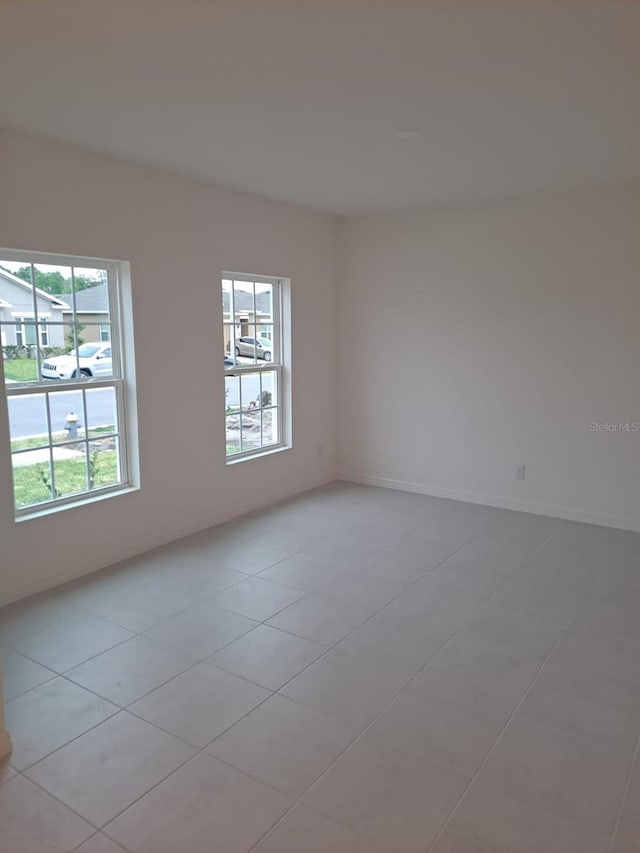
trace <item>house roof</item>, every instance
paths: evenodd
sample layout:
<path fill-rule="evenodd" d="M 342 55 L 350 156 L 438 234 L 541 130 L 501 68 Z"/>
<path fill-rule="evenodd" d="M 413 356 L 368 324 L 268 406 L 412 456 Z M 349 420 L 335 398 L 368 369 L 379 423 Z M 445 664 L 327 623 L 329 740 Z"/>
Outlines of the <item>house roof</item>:
<path fill-rule="evenodd" d="M 109 308 L 108 291 L 108 287 L 106 283 L 101 283 L 82 290 L 78 290 L 75 297 L 76 313 L 108 313 Z"/>
<path fill-rule="evenodd" d="M 41 298 L 50 302 L 53 307 L 65 309 L 70 307 L 60 297 L 49 293 L 39 288 L 35 288 L 36 295 Z M 0 269 L 0 278 L 3 278 L 12 284 L 21 287 L 30 292 L 32 291 L 32 285 L 22 279 L 3 269 Z"/>
<path fill-rule="evenodd" d="M 234 294 L 234 305 L 236 313 L 241 312 L 249 312 L 253 310 L 253 301 L 252 294 L 245 291 L 236 290 Z M 256 293 L 255 306 L 259 313 L 267 314 L 271 314 L 271 301 L 270 294 L 265 291 L 260 293 Z M 228 291 L 223 291 L 223 310 L 226 314 L 230 312 L 230 295 Z"/>

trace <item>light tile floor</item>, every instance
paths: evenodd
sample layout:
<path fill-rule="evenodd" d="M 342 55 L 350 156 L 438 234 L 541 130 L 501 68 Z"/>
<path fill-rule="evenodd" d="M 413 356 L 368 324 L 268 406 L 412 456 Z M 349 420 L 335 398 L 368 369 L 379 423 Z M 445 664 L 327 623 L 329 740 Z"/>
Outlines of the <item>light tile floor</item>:
<path fill-rule="evenodd" d="M 358 485 L 334 483 L 0 611 L 9 724 L 16 751 L 0 768 L 0 853 L 312 853 L 639 853 L 640 843 L 640 534 Z"/>

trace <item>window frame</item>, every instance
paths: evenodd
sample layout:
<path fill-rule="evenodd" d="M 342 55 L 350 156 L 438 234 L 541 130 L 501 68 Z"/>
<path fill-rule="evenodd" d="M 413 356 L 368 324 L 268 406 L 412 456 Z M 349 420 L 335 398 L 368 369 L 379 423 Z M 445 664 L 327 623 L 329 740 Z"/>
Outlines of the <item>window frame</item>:
<path fill-rule="evenodd" d="M 43 394 L 48 434 L 41 447 L 49 447 L 49 471 L 51 490 L 55 491 L 55 467 L 53 463 L 53 448 L 84 443 L 87 486 L 85 490 L 20 507 L 16 506 L 14 484 L 13 501 L 15 521 L 21 521 L 136 490 L 139 486 L 133 328 L 130 294 L 129 264 L 123 261 L 84 256 L 0 248 L 0 259 L 34 265 L 42 264 L 78 268 L 97 268 L 106 271 L 108 284 L 110 342 L 112 353 L 112 375 L 54 380 L 41 378 L 41 364 L 46 358 L 39 350 L 46 345 L 38 343 L 41 326 L 37 305 L 38 295 L 33 288 L 33 321 L 37 336 L 34 347 L 37 375 L 36 381 L 5 383 L 4 364 L 0 373 L 0 381 L 3 387 L 9 439 L 8 454 L 13 457 L 9 416 L 9 398 Z M 89 481 L 89 447 L 91 440 L 87 426 L 87 397 L 83 391 L 101 388 L 114 388 L 116 422 L 112 433 L 116 439 L 119 479 L 117 483 L 91 488 Z M 49 395 L 67 391 L 81 392 L 82 396 L 82 421 L 85 426 L 85 435 L 81 438 L 53 442 Z M 60 294 L 58 298 L 72 306 L 71 329 L 79 323 L 74 293 Z M 46 333 L 50 341 L 51 327 L 61 327 L 64 331 L 70 324 L 68 319 L 52 320 L 49 314 L 46 319 Z"/>
<path fill-rule="evenodd" d="M 33 314 L 13 314 L 13 323 L 9 321 L 2 325 L 14 325 L 15 331 L 16 347 L 23 348 L 47 346 L 41 342 L 41 333 L 44 326 L 45 335 L 47 331 L 47 319 L 41 320 L 37 323 Z M 29 329 L 31 332 L 32 342 L 29 341 Z"/>
<path fill-rule="evenodd" d="M 234 282 L 244 282 L 248 284 L 264 283 L 272 285 L 272 322 L 267 324 L 272 327 L 271 360 L 259 359 L 254 352 L 255 363 L 224 366 L 225 390 L 227 377 L 254 374 L 260 374 L 260 399 L 262 394 L 262 373 L 271 373 L 275 375 L 277 398 L 268 408 L 260 407 L 260 433 L 262 442 L 262 411 L 275 410 L 278 441 L 271 444 L 246 449 L 231 454 L 227 454 L 226 429 L 227 418 L 226 393 L 224 412 L 225 463 L 231 465 L 291 448 L 291 412 L 289 386 L 290 319 L 289 300 L 289 279 L 278 276 L 249 274 L 223 271 L 220 276 L 221 294 L 224 300 L 222 282 L 231 281 L 229 309 L 229 319 L 225 320 L 223 305 L 222 329 L 229 328 L 229 353 L 223 348 L 225 357 L 237 358 L 235 350 L 236 341 L 242 337 L 263 338 L 258 329 L 266 323 L 258 321 L 254 288 L 252 333 L 246 334 L 238 333 L 234 300 Z M 239 382 L 239 399 L 241 420 L 243 403 L 240 377 Z M 242 424 L 239 432 L 242 438 Z"/>

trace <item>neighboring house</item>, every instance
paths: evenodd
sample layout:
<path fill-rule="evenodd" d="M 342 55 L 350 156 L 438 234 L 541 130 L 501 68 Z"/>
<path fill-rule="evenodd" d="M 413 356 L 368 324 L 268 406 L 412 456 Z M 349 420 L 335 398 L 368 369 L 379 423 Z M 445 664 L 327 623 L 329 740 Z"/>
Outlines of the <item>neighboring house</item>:
<path fill-rule="evenodd" d="M 252 294 L 236 290 L 234 297 L 235 329 L 237 337 L 244 336 L 254 336 L 254 323 L 255 325 L 255 336 L 271 338 L 271 325 L 261 325 L 273 322 L 272 318 L 271 297 L 269 293 L 256 293 L 255 302 L 255 315 L 253 311 L 253 298 Z M 225 324 L 231 323 L 230 306 L 230 295 L 227 291 L 223 291 L 224 348 L 226 353 L 230 351 L 231 326 Z"/>
<path fill-rule="evenodd" d="M 70 308 L 61 297 L 49 294 L 38 288 L 34 289 L 30 283 L 0 268 L 0 346 L 20 346 L 63 347 L 65 331 L 63 324 L 63 311 Z"/>
<path fill-rule="evenodd" d="M 75 297 L 75 302 L 77 322 L 85 326 L 81 331 L 82 338 L 88 342 L 104 342 L 110 340 L 108 287 L 106 283 L 101 283 L 76 292 Z M 63 312 L 65 323 L 65 333 L 71 332 L 72 314 L 72 309 L 70 304 Z"/>

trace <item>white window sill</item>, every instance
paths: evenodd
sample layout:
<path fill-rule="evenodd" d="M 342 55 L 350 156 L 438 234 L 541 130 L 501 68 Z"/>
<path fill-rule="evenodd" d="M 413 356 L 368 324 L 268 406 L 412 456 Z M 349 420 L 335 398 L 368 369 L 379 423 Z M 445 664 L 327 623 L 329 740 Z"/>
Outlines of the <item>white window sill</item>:
<path fill-rule="evenodd" d="M 236 465 L 245 462 L 281 453 L 292 449 L 291 445 L 284 445 L 273 448 L 262 449 L 246 455 L 232 456 L 226 458 L 226 465 Z"/>
<path fill-rule="evenodd" d="M 98 494 L 83 496 L 79 496 L 77 499 L 71 500 L 67 503 L 59 503 L 54 505 L 38 508 L 16 515 L 15 520 L 18 523 L 52 515 L 57 514 L 63 511 L 92 504 L 99 503 L 105 500 L 139 491 L 139 486 L 125 485 Z"/>

